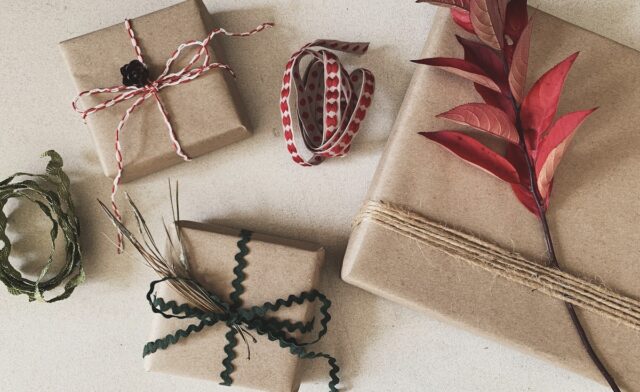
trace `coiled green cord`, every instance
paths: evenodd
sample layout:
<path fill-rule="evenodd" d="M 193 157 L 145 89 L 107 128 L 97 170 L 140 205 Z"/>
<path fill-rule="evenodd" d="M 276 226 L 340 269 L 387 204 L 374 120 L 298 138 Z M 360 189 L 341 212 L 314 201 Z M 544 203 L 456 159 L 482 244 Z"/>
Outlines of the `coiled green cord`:
<path fill-rule="evenodd" d="M 52 150 L 42 154 L 50 159 L 46 169 L 46 174 L 17 173 L 0 182 L 0 279 L 7 287 L 10 293 L 16 295 L 27 295 L 31 301 L 55 302 L 69 297 L 77 286 L 85 280 L 85 274 L 81 264 L 81 254 L 79 241 L 80 231 L 80 225 L 75 213 L 73 202 L 69 191 L 70 183 L 69 179 L 62 169 L 63 161 L 59 154 Z M 52 224 L 50 235 L 52 244 L 50 253 L 45 264 L 39 273 L 35 281 L 23 277 L 21 273 L 11 265 L 9 258 L 12 246 L 6 234 L 8 218 L 3 210 L 9 199 L 23 198 L 36 204 Z M 56 240 L 61 233 L 64 238 L 65 244 L 65 264 L 53 277 L 47 277 L 53 263 L 56 246 Z M 64 284 L 62 293 L 49 299 L 45 299 L 44 294 L 49 291 L 53 291 Z"/>

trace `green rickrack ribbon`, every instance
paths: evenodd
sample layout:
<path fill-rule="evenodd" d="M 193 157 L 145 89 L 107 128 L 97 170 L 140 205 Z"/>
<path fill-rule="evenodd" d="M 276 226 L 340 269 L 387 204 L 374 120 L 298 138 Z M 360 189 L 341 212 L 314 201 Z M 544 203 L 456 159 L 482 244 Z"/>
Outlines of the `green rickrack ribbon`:
<path fill-rule="evenodd" d="M 69 297 L 77 286 L 85 280 L 85 274 L 81 264 L 81 254 L 79 242 L 80 226 L 74 211 L 74 206 L 70 193 L 70 183 L 69 179 L 62 169 L 63 161 L 59 154 L 51 149 L 42 155 L 51 159 L 46 168 L 46 174 L 17 173 L 0 182 L 0 251 L 0 279 L 7 287 L 10 293 L 16 295 L 26 294 L 31 301 L 55 302 Z M 36 204 L 52 224 L 50 235 L 52 244 L 50 253 L 46 262 L 35 281 L 23 277 L 21 273 L 11 265 L 9 258 L 12 246 L 6 232 L 8 224 L 8 218 L 3 210 L 9 200 L 15 198 L 23 198 Z M 56 240 L 60 232 L 64 236 L 66 253 L 64 267 L 59 270 L 55 276 L 45 279 L 53 263 L 56 246 Z M 51 299 L 44 299 L 44 293 L 55 289 L 65 282 L 64 291 L 59 295 Z M 16 180 L 21 177 L 28 177 L 20 181 Z"/>
<path fill-rule="evenodd" d="M 328 324 L 331 319 L 329 312 L 331 301 L 321 292 L 314 290 L 264 303 L 263 305 L 243 308 L 241 296 L 245 290 L 242 284 L 246 277 L 244 270 L 247 265 L 245 257 L 249 252 L 247 245 L 251 238 L 251 231 L 241 230 L 241 239 L 237 243 L 239 250 L 235 257 L 237 264 L 233 270 L 235 278 L 232 282 L 233 290 L 229 297 L 229 304 L 204 288 L 194 280 L 176 277 L 167 277 L 152 282 L 146 297 L 153 311 L 168 319 L 192 319 L 197 320 L 184 329 L 179 329 L 174 333 L 146 344 L 143 353 L 143 357 L 165 349 L 192 334 L 220 323 L 226 324 L 230 329 L 226 334 L 227 343 L 224 348 L 226 356 L 222 363 L 224 370 L 219 374 L 222 380 L 221 385 L 231 386 L 233 382 L 231 376 L 234 370 L 233 360 L 237 357 L 234 350 L 238 343 L 237 335 L 240 327 L 267 336 L 269 340 L 279 343 L 280 347 L 288 350 L 301 359 L 325 358 L 330 366 L 330 381 L 328 385 L 331 392 L 339 391 L 337 386 L 340 380 L 338 375 L 340 369 L 335 358 L 327 353 L 310 351 L 306 347 L 319 341 L 328 332 Z M 217 313 L 204 311 L 198 308 L 172 301 L 167 301 L 155 295 L 157 285 L 171 280 L 188 282 L 195 285 L 208 295 L 211 300 L 224 311 Z M 278 319 L 266 315 L 281 309 L 313 301 L 321 301 L 320 311 L 322 318 L 320 322 L 321 328 L 315 340 L 308 342 L 300 342 L 290 334 L 298 332 L 304 335 L 313 331 L 314 319 L 307 323 Z"/>

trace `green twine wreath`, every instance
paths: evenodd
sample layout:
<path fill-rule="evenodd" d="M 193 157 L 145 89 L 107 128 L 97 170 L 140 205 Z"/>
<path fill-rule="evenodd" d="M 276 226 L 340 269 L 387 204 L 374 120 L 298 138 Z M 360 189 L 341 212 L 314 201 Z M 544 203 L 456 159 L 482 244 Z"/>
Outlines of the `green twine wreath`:
<path fill-rule="evenodd" d="M 79 242 L 80 229 L 69 190 L 71 185 L 69 179 L 62 169 L 63 161 L 59 154 L 51 150 L 42 155 L 51 159 L 46 168 L 46 174 L 36 175 L 28 173 L 17 173 L 0 182 L 0 247 L 0 279 L 7 287 L 9 292 L 14 295 L 26 294 L 31 301 L 55 302 L 69 297 L 77 286 L 85 280 L 85 274 L 81 264 L 81 254 Z M 52 223 L 50 234 L 52 244 L 49 256 L 35 281 L 23 277 L 21 273 L 12 266 L 9 260 L 12 245 L 6 234 L 8 219 L 3 210 L 7 202 L 13 198 L 23 198 L 36 204 Z M 55 276 L 44 280 L 53 263 L 56 246 L 56 239 L 61 232 L 64 237 L 66 254 L 64 267 L 59 270 Z M 55 289 L 64 283 L 64 291 L 59 295 L 51 299 L 44 299 L 44 293 Z M 26 177 L 21 181 L 16 180 L 21 177 Z"/>

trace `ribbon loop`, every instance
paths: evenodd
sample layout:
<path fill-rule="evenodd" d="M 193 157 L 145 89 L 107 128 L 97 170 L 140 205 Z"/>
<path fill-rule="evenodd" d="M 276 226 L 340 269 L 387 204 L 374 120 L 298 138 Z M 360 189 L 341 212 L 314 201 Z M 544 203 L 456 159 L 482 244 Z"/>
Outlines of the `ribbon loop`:
<path fill-rule="evenodd" d="M 303 166 L 317 165 L 327 158 L 344 156 L 349 152 L 352 140 L 357 134 L 369 108 L 375 89 L 375 78 L 369 70 L 360 68 L 348 73 L 335 54 L 326 49 L 334 50 L 361 55 L 368 50 L 369 44 L 327 40 L 318 40 L 304 46 L 291 57 L 287 64 L 283 78 L 280 106 L 284 136 L 293 161 Z M 300 70 L 302 61 L 306 56 L 311 58 L 304 72 Z M 311 49 L 315 47 L 325 48 L 319 50 Z"/>
<path fill-rule="evenodd" d="M 226 64 L 216 62 L 210 63 L 209 43 L 217 35 L 222 34 L 227 36 L 248 37 L 274 25 L 271 23 L 263 23 L 251 31 L 239 33 L 232 33 L 220 28 L 213 29 L 206 38 L 201 41 L 194 40 L 183 43 L 175 50 L 166 62 L 163 72 L 155 80 L 149 80 L 148 73 L 145 78 L 142 70 L 135 62 L 142 66 L 145 71 L 148 69 L 130 21 L 126 19 L 124 23 L 137 59 L 122 68 L 132 66 L 135 70 L 138 77 L 129 83 L 117 86 L 102 88 L 96 88 L 82 92 L 76 96 L 72 103 L 73 110 L 81 114 L 83 119 L 90 115 L 135 98 L 134 102 L 125 112 L 115 130 L 115 141 L 117 172 L 112 185 L 111 199 L 112 209 L 116 218 L 121 222 L 122 218 L 116 203 L 116 194 L 121 181 L 124 169 L 123 150 L 120 140 L 120 135 L 131 114 L 150 97 L 154 98 L 168 130 L 169 139 L 176 154 L 185 161 L 189 161 L 190 157 L 184 152 L 170 121 L 168 113 L 159 96 L 159 91 L 170 86 L 174 86 L 192 81 L 213 69 L 222 69 L 235 76 L 230 66 Z M 79 108 L 79 101 L 83 97 L 104 94 L 118 94 L 90 108 Z M 197 51 L 186 65 L 177 71 L 170 73 L 171 68 L 178 58 L 183 55 L 184 49 L 196 47 Z M 118 232 L 117 243 L 119 254 L 122 249 L 122 233 Z M 142 83 L 143 78 L 147 83 Z"/>

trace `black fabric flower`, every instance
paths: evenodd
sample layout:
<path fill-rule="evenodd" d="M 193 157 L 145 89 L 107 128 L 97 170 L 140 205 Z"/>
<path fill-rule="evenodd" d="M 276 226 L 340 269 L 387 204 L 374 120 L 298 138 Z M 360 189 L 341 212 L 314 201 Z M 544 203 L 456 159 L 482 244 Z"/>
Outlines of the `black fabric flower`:
<path fill-rule="evenodd" d="M 123 78 L 123 84 L 126 86 L 132 86 L 143 87 L 149 83 L 149 72 L 145 65 L 138 60 L 133 60 L 129 63 L 119 68 Z"/>

